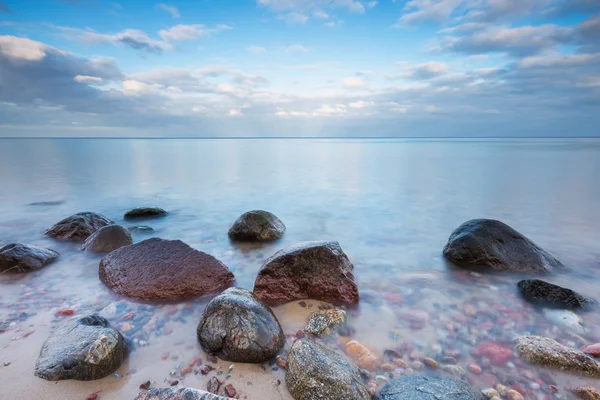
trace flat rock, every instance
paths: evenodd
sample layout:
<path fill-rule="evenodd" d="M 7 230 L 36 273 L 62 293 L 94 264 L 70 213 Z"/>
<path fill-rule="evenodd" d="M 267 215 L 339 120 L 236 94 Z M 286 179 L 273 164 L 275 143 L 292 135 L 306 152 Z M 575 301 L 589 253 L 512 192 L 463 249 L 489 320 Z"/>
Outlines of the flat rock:
<path fill-rule="evenodd" d="M 192 248 L 180 240 L 166 240 L 158 238 L 151 238 L 135 244 L 117 249 L 104 257 L 100 262 L 99 271 L 99 278 L 108 287 L 119 295 L 141 300 L 156 300 L 173 301 L 219 293 L 233 284 L 235 278 L 232 272 L 222 263 L 214 257 L 210 255 Z"/>
<path fill-rule="evenodd" d="M 230 229 L 228 234 L 230 238 L 235 241 L 271 241 L 279 239 L 283 236 L 286 228 L 282 221 L 270 212 L 259 210 L 251 211 L 244 214 L 237 219 Z"/>
<path fill-rule="evenodd" d="M 370 400 L 371 398 L 364 384 L 359 369 L 345 357 L 310 340 L 303 339 L 296 341 L 292 346 L 288 358 L 288 366 L 285 377 L 287 388 L 295 400 L 312 400 L 316 399 L 339 400 Z"/>
<path fill-rule="evenodd" d="M 594 304 L 593 300 L 583 296 L 573 290 L 556 285 L 537 279 L 531 280 L 523 280 L 518 283 L 518 288 L 523 297 L 532 304 L 540 306 L 567 309 L 590 309 Z"/>
<path fill-rule="evenodd" d="M 529 239 L 509 226 L 497 220 L 483 219 L 474 219 L 460 225 L 451 235 L 443 251 L 444 255 L 451 261 L 459 266 L 474 268 L 482 271 L 487 269 L 523 273 L 546 273 L 558 268 L 564 268 L 562 263 L 534 243 Z"/>
<path fill-rule="evenodd" d="M 589 357 L 583 352 L 563 345 L 550 338 L 530 335 L 525 335 L 515 339 L 516 348 L 521 358 L 533 364 L 580 374 L 596 377 L 600 377 L 600 366 L 595 360 Z"/>
<path fill-rule="evenodd" d="M 132 236 L 128 230 L 122 226 L 118 225 L 109 225 L 101 228 L 89 237 L 87 238 L 82 247 L 82 250 L 101 253 L 104 252 L 111 252 L 121 247 L 133 244 Z"/>
<path fill-rule="evenodd" d="M 261 304 L 253 293 L 247 290 L 239 288 L 229 288 L 215 298 L 208 304 L 203 313 L 197 329 L 198 340 L 206 352 L 215 354 L 225 360 L 236 362 L 253 363 L 260 363 L 274 358 L 281 350 L 285 343 L 284 333 L 277 319 L 271 309 Z"/>
<path fill-rule="evenodd" d="M 230 398 L 220 396 L 207 392 L 191 388 L 159 388 L 161 389 L 152 388 L 139 394 L 134 400 L 225 400 Z"/>
<path fill-rule="evenodd" d="M 167 212 L 163 209 L 155 207 L 142 207 L 140 208 L 136 208 L 126 212 L 124 215 L 124 219 L 146 219 L 160 217 L 167 215 Z"/>
<path fill-rule="evenodd" d="M 113 222 L 102 215 L 92 212 L 82 212 L 68 217 L 62 220 L 47 230 L 44 234 L 55 238 L 76 241 L 84 241 L 91 235 L 104 226 L 111 225 Z"/>
<path fill-rule="evenodd" d="M 53 250 L 17 243 L 14 243 L 3 246 L 0 250 L 0 273 L 19 273 L 35 271 L 41 268 L 59 257 L 59 253 Z"/>
<path fill-rule="evenodd" d="M 106 319 L 97 315 L 88 315 L 90 316 L 72 318 L 58 327 L 43 344 L 35 369 L 35 375 L 41 378 L 52 381 L 71 379 L 88 381 L 102 378 L 111 374 L 119 368 L 127 355 L 128 347 L 121 334 L 111 326 Z"/>
<path fill-rule="evenodd" d="M 346 319 L 346 314 L 343 310 L 337 309 L 324 309 L 326 310 L 321 310 L 311 313 L 305 331 L 316 336 L 328 336 L 336 327 L 345 323 Z"/>
<path fill-rule="evenodd" d="M 305 242 L 281 250 L 265 261 L 259 272 L 254 285 L 254 292 L 260 300 L 270 305 L 276 305 L 286 303 L 294 300 L 309 299 L 321 300 L 337 305 L 356 305 L 359 301 L 359 295 L 358 288 L 354 280 L 353 266 L 337 242 L 329 241 Z"/>
<path fill-rule="evenodd" d="M 378 392 L 374 398 L 376 400 L 484 400 L 483 395 L 471 389 L 467 383 L 446 377 L 432 376 L 405 376 L 398 379 L 391 380 Z"/>

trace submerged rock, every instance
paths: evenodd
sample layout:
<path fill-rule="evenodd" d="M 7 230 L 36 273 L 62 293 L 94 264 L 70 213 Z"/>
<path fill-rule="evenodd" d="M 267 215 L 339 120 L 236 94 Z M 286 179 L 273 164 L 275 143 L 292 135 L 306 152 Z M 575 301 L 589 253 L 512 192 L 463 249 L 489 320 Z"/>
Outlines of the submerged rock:
<path fill-rule="evenodd" d="M 533 304 L 543 306 L 567 309 L 587 309 L 592 307 L 594 301 L 579 294 L 571 289 L 565 288 L 540 280 L 523 280 L 518 283 L 518 289 L 525 299 Z"/>
<path fill-rule="evenodd" d="M 555 369 L 563 370 L 568 372 L 581 373 L 589 376 L 600 377 L 600 365 L 593 359 L 589 357 L 583 352 L 563 345 L 550 338 L 530 335 L 525 335 L 515 339 L 516 348 L 521 358 L 533 364 Z"/>
<path fill-rule="evenodd" d="M 154 207 L 144 207 L 140 208 L 136 208 L 129 211 L 124 214 L 124 219 L 143 219 L 161 217 L 166 215 L 167 213 L 166 211 L 160 208 Z"/>
<path fill-rule="evenodd" d="M 99 379 L 109 375 L 119 368 L 126 357 L 128 349 L 125 341 L 120 333 L 112 327 L 106 319 L 97 315 L 72 318 L 58 327 L 43 344 L 35 369 L 35 375 L 41 378 L 52 381 L 72 379 L 85 381 Z"/>
<path fill-rule="evenodd" d="M 380 365 L 381 361 L 371 350 L 361 343 L 355 340 L 351 340 L 345 344 L 344 351 L 350 358 L 356 362 L 359 368 L 364 369 L 370 371 L 376 371 Z"/>
<path fill-rule="evenodd" d="M 59 253 L 53 250 L 17 243 L 14 243 L 3 246 L 0 250 L 0 273 L 19 273 L 35 271 L 41 268 L 59 257 Z"/>
<path fill-rule="evenodd" d="M 161 389 L 152 388 L 142 392 L 133 400 L 225 400 L 230 398 L 220 396 L 207 392 L 191 388 L 159 388 Z"/>
<path fill-rule="evenodd" d="M 305 331 L 313 335 L 320 336 L 328 336 L 334 328 L 346 322 L 346 314 L 343 310 L 335 309 L 327 309 L 311 313 Z"/>
<path fill-rule="evenodd" d="M 484 400 L 483 395 L 470 388 L 467 383 L 450 378 L 434 376 L 405 376 L 398 379 L 391 380 L 378 392 L 374 398 L 376 400 Z"/>
<path fill-rule="evenodd" d="M 556 325 L 569 329 L 581 334 L 585 333 L 585 330 L 583 326 L 581 317 L 569 310 L 545 309 L 543 313 L 545 318 Z"/>
<path fill-rule="evenodd" d="M 151 238 L 135 244 L 117 249 L 106 256 L 101 260 L 99 270 L 99 278 L 103 283 L 117 294 L 136 299 L 145 300 L 179 300 L 219 293 L 233 284 L 235 278 L 232 272 L 222 263 L 214 257 L 210 255 L 192 248 L 180 240 L 167 240 L 156 238 Z"/>
<path fill-rule="evenodd" d="M 118 225 L 108 225 L 100 229 L 86 239 L 81 250 L 101 253 L 102 252 L 111 252 L 121 247 L 131 245 L 133 242 L 130 232 L 122 226 Z"/>
<path fill-rule="evenodd" d="M 197 329 L 198 340 L 206 352 L 215 354 L 224 360 L 249 363 L 260 363 L 274 358 L 281 350 L 286 342 L 283 331 L 276 317 L 269 308 L 261 304 L 253 293 L 247 290 L 239 288 L 229 288 L 211 301 L 204 310 Z"/>
<path fill-rule="evenodd" d="M 308 299 L 316 299 L 339 305 L 356 305 L 359 301 L 358 287 L 354 281 L 353 266 L 337 242 L 321 241 L 323 242 L 307 242 L 288 247 L 276 253 L 265 262 L 259 272 L 254 285 L 254 292 L 261 301 L 271 305 L 277 305 L 295 300 Z"/>
<path fill-rule="evenodd" d="M 62 220 L 47 230 L 44 234 L 59 239 L 63 239 L 77 241 L 83 241 L 102 227 L 113 224 L 113 222 L 102 215 L 92 212 L 82 212 L 68 217 Z"/>
<path fill-rule="evenodd" d="M 245 213 L 237 219 L 230 229 L 228 234 L 231 239 L 237 241 L 271 241 L 276 240 L 282 237 L 286 229 L 285 224 L 270 212 L 260 210 L 256 210 Z"/>
<path fill-rule="evenodd" d="M 348 359 L 312 341 L 305 339 L 297 340 L 292 346 L 288 358 L 288 366 L 285 377 L 287 388 L 295 400 L 311 400 L 316 399 L 339 400 L 370 400 L 371 396 L 368 393 L 359 370 L 356 366 L 350 363 Z"/>
<path fill-rule="evenodd" d="M 542 273 L 549 272 L 555 269 L 564 267 L 562 263 L 524 236 L 509 226 L 497 220 L 483 219 L 475 219 L 466 222 L 459 226 L 451 235 L 443 251 L 446 258 L 460 266 L 476 268 L 480 270 L 488 269 L 524 273 Z"/>
<path fill-rule="evenodd" d="M 144 225 L 140 225 L 138 226 L 128 227 L 129 231 L 133 233 L 146 234 L 154 232 L 154 230 L 152 227 Z"/>

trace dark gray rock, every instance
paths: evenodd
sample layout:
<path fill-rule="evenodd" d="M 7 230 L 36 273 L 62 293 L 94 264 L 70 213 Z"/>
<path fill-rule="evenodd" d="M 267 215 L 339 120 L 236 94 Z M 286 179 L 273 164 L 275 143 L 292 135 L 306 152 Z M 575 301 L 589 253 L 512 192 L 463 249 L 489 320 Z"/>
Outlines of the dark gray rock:
<path fill-rule="evenodd" d="M 288 365 L 285 377 L 287 388 L 295 400 L 312 400 L 316 399 L 339 400 L 370 400 L 371 398 L 364 384 L 358 367 L 351 363 L 347 358 L 308 339 L 302 339 L 295 342 L 292 346 L 288 358 Z"/>
<path fill-rule="evenodd" d="M 152 388 L 142 392 L 133 400 L 226 400 L 230 398 L 220 396 L 207 392 L 191 388 L 159 388 L 161 389 Z"/>
<path fill-rule="evenodd" d="M 211 301 L 204 310 L 197 329 L 198 340 L 206 352 L 215 354 L 224 360 L 249 363 L 260 363 L 274 358 L 280 351 L 285 343 L 283 331 L 276 317 L 269 308 L 261 304 L 253 293 L 247 290 L 239 288 L 229 288 Z"/>
<path fill-rule="evenodd" d="M 546 273 L 558 268 L 564 268 L 561 262 L 542 249 L 526 237 L 502 222 L 496 220 L 482 219 L 475 219 L 464 223 L 452 233 L 443 251 L 444 255 L 451 261 L 460 266 L 476 268 L 481 271 L 486 269 L 524 273 Z"/>
<path fill-rule="evenodd" d="M 271 241 L 276 240 L 282 237 L 286 229 L 285 224 L 274 215 L 266 211 L 258 210 L 254 210 L 246 213 L 239 217 L 228 232 L 230 239 L 237 241 Z"/>
<path fill-rule="evenodd" d="M 0 273 L 19 273 L 28 272 L 40 269 L 58 257 L 59 253 L 53 250 L 31 246 L 19 243 L 12 243 L 0 248 Z"/>
<path fill-rule="evenodd" d="M 101 253 L 113 251 L 121 247 L 133 244 L 133 241 L 130 232 L 122 226 L 118 225 L 108 225 L 98 230 L 85 241 L 81 250 Z"/>
<path fill-rule="evenodd" d="M 47 230 L 45 234 L 54 238 L 77 241 L 83 241 L 102 227 L 112 224 L 114 222 L 99 214 L 91 212 L 83 212 L 81 213 L 75 214 L 62 220 Z"/>
<path fill-rule="evenodd" d="M 533 304 L 541 306 L 565 309 L 589 309 L 596 303 L 591 299 L 587 298 L 570 289 L 566 288 L 543 281 L 535 279 L 536 280 L 523 280 L 518 283 L 518 288 L 520 292 L 525 299 Z"/>
<path fill-rule="evenodd" d="M 160 208 L 154 207 L 143 207 L 141 208 L 136 208 L 125 213 L 124 215 L 124 219 L 146 219 L 160 217 L 167 215 L 166 211 Z"/>
<path fill-rule="evenodd" d="M 130 232 L 140 234 L 148 234 L 154 232 L 154 230 L 152 227 L 144 225 L 137 225 L 139 226 L 135 226 L 128 228 Z"/>
<path fill-rule="evenodd" d="M 483 395 L 472 389 L 467 383 L 446 377 L 434 376 L 406 376 L 389 381 L 375 396 L 373 400 L 484 400 Z"/>
<path fill-rule="evenodd" d="M 69 379 L 89 381 L 102 378 L 109 375 L 119 368 L 127 355 L 128 347 L 121 334 L 111 326 L 106 319 L 97 315 L 88 315 L 90 316 L 72 318 L 58 327 L 43 344 L 35 369 L 35 375 L 46 380 L 55 381 Z"/>

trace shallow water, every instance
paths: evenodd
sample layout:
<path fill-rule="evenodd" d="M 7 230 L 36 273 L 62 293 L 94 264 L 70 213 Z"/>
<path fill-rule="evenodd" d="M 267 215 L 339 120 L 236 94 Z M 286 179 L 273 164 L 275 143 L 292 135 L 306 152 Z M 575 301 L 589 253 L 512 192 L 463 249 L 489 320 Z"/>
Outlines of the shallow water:
<path fill-rule="evenodd" d="M 494 376 L 500 383 L 517 388 L 529 399 L 571 398 L 570 388 L 595 381 L 526 365 L 514 356 L 506 366 L 497 367 L 470 353 L 478 343 L 491 341 L 511 346 L 514 335 L 537 332 L 575 347 L 600 340 L 598 312 L 581 314 L 585 333 L 577 335 L 522 301 L 515 290 L 519 276 L 474 274 L 454 268 L 440 254 L 451 231 L 469 218 L 498 218 L 525 234 L 565 263 L 571 270 L 547 279 L 596 298 L 600 264 L 600 140 L 176 140 L 0 139 L 0 245 L 17 241 L 56 249 L 62 256 L 47 268 L 25 276 L 0 276 L 0 325 L 9 329 L 0 335 L 0 380 L 4 399 L 83 399 L 100 388 L 99 399 L 134 399 L 140 384 L 150 379 L 157 388 L 179 379 L 181 385 L 205 389 L 209 376 L 191 374 L 180 378 L 180 369 L 196 357 L 207 359 L 196 342 L 195 328 L 207 299 L 168 305 L 142 304 L 115 297 L 97 279 L 99 256 L 82 253 L 77 244 L 54 241 L 43 236 L 44 230 L 64 217 L 79 211 L 96 211 L 126 226 L 135 225 L 122 220 L 124 212 L 136 206 L 153 205 L 168 209 L 169 217 L 145 222 L 156 230 L 152 235 L 134 234 L 134 242 L 153 236 L 181 240 L 222 260 L 236 274 L 238 285 L 250 289 L 262 262 L 280 248 L 305 240 L 337 239 L 353 263 L 362 299 L 360 308 L 348 312 L 352 336 L 383 356 L 384 350 L 399 349 L 412 367 L 410 358 L 443 357 L 438 353 L 451 354 L 463 369 L 474 362 L 482 367 L 485 374 L 464 376 L 477 388 L 488 388 Z M 61 319 L 53 314 L 62 308 L 74 308 L 77 313 L 100 312 L 137 344 L 128 361 L 115 375 L 95 382 L 46 382 L 33 376 L 33 367 L 42 342 Z M 226 232 L 240 213 L 256 208 L 270 210 L 284 221 L 288 229 L 283 239 L 273 244 L 237 246 L 229 242 Z M 245 399 L 289 399 L 280 369 L 268 363 L 262 366 L 235 365 L 228 380 Z M 274 309 L 289 336 L 305 326 L 307 313 L 319 305 L 311 300 L 310 310 L 295 303 Z M 224 380 L 231 364 L 220 361 L 215 366 Z M 444 373 L 438 370 L 412 368 L 415 373 Z M 338 348 L 336 337 L 324 341 L 329 347 Z M 136 313 L 130 322 L 121 318 L 130 312 Z M 557 386 L 558 393 L 548 394 L 550 384 Z M 380 371 L 380 382 L 390 375 Z M 395 370 L 393 376 L 411 371 Z"/>

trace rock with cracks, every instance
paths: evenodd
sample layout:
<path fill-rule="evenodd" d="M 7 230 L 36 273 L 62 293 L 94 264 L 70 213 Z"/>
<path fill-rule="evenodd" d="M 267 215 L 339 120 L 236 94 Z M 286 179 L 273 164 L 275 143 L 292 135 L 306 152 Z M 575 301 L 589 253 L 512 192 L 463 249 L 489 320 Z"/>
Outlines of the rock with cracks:
<path fill-rule="evenodd" d="M 12 243 L 0 248 L 0 273 L 21 273 L 34 271 L 43 267 L 54 260 L 59 257 L 59 253 L 53 250 L 17 243 Z"/>
<path fill-rule="evenodd" d="M 446 377 L 434 376 L 406 376 L 389 381 L 376 395 L 374 400 L 484 400 L 483 395 L 471 389 L 467 383 Z"/>
<path fill-rule="evenodd" d="M 76 241 L 83 241 L 102 227 L 112 224 L 113 222 L 102 215 L 92 212 L 83 212 L 81 213 L 75 214 L 62 220 L 47 230 L 45 234 L 55 238 Z"/>

